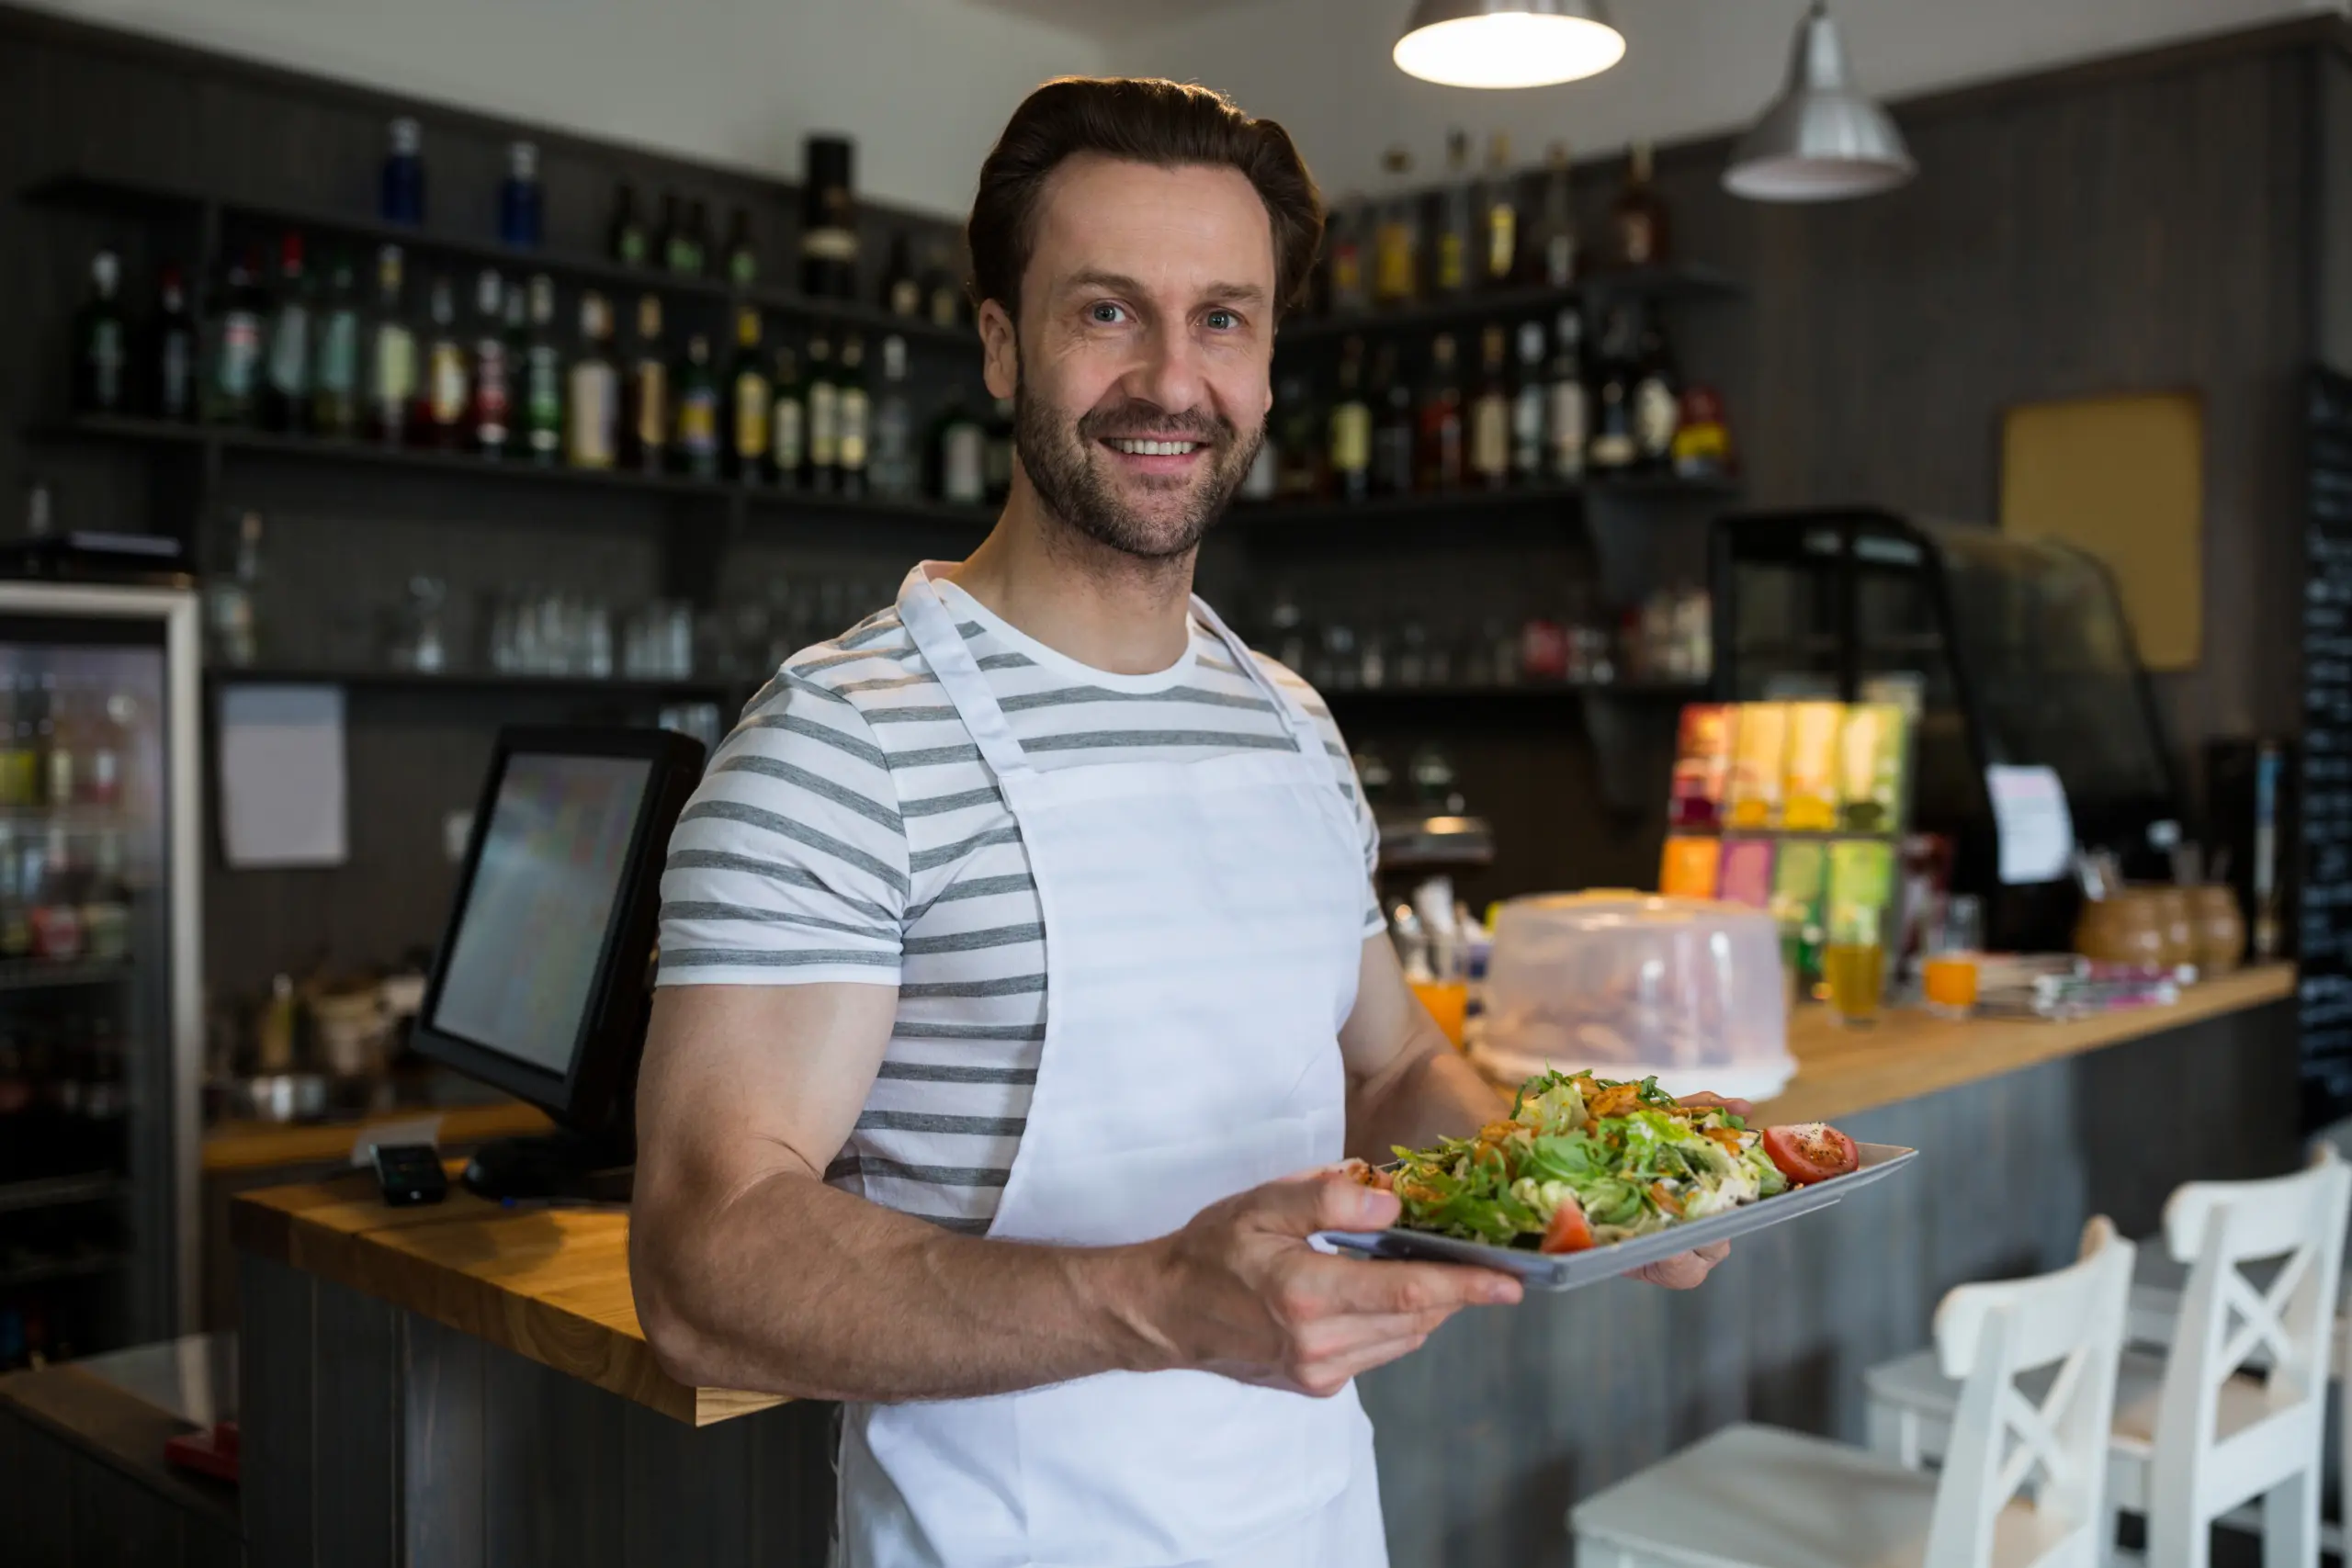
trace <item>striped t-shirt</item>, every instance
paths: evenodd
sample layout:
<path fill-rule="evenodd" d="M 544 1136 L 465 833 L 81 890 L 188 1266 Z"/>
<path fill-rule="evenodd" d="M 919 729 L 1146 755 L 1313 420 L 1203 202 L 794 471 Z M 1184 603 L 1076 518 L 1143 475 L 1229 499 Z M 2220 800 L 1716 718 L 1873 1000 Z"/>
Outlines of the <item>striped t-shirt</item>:
<path fill-rule="evenodd" d="M 1046 1002 L 1043 917 L 1016 823 L 967 729 L 892 607 L 786 661 L 719 749 L 673 837 L 663 879 L 659 983 L 769 985 L 841 981 L 897 985 L 899 1004 L 888 1053 L 849 1142 L 830 1166 L 827 1180 L 881 1203 L 976 1234 L 990 1224 L 1023 1132 L 1043 1045 Z M 1213 633 L 1195 623 L 1185 655 L 1159 673 L 1125 677 L 1091 669 L 1025 637 L 949 581 L 936 585 L 1025 753 L 1038 769 L 1133 761 L 1189 761 L 1238 750 L 1294 748 L 1282 716 Z M 1322 735 L 1335 788 L 1354 806 L 1370 874 L 1377 839 L 1339 733 L 1321 700 L 1295 673 L 1262 657 L 1262 666 L 1309 711 Z M 1383 930 L 1367 879 L 1365 935 Z"/>

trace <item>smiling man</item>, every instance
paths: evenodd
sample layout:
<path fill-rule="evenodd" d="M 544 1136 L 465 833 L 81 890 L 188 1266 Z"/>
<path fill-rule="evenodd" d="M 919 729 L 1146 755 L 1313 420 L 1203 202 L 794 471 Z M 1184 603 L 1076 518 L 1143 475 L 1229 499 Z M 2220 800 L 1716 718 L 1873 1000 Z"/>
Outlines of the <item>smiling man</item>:
<path fill-rule="evenodd" d="M 1498 1107 L 1403 984 L 1367 881 L 1375 840 L 1337 730 L 1304 682 L 1246 649 L 1190 591 L 1199 540 L 1228 502 L 1261 440 L 1277 324 L 1311 269 L 1322 226 L 1316 188 L 1285 132 L 1202 89 L 1157 81 L 1061 80 L 1023 102 L 984 165 L 968 228 L 989 389 L 1016 398 L 1017 472 L 999 525 L 966 561 L 917 567 L 891 607 L 787 662 L 723 746 L 674 835 L 664 886 L 660 985 L 643 1073 L 631 1268 L 642 1323 L 664 1364 L 686 1382 L 844 1400 L 842 1520 L 846 1564 L 1376 1568 L 1385 1558 L 1370 1437 L 1351 1379 L 1411 1350 L 1457 1309 L 1519 1299 L 1516 1281 L 1481 1269 L 1351 1261 L 1314 1251 L 1310 1233 L 1385 1225 L 1396 1202 L 1318 1168 L 1476 1127 Z M 1660 1266 L 1660 1283 L 1695 1284 L 1712 1258 Z"/>

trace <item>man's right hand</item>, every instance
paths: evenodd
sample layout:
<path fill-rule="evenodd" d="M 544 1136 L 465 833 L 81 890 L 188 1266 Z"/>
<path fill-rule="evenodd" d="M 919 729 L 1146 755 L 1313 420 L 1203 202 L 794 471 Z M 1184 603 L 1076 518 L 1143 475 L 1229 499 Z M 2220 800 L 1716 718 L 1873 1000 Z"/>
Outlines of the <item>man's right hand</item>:
<path fill-rule="evenodd" d="M 1145 1370 L 1188 1368 L 1325 1398 L 1339 1393 L 1354 1376 L 1413 1351 L 1445 1319 L 1466 1305 L 1512 1303 L 1521 1299 L 1521 1282 L 1495 1270 L 1449 1264 L 1363 1260 L 1318 1253 L 1306 1239 L 1318 1230 L 1373 1231 L 1395 1223 L 1398 1200 L 1339 1174 L 1320 1172 L 1268 1183 L 1207 1207 L 1179 1231 L 1144 1247 L 1149 1281 L 1137 1306 L 1138 1327 L 1159 1353 Z"/>

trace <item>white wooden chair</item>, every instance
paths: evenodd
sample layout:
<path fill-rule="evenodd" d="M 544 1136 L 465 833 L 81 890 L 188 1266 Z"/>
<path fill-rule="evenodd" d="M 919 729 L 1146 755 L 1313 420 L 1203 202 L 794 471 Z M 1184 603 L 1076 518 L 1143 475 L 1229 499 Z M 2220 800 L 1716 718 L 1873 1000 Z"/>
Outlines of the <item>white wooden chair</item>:
<path fill-rule="evenodd" d="M 2315 1568 L 2319 1557 L 2318 1499 L 2328 1356 L 2352 1190 L 2352 1169 L 2324 1146 L 2299 1175 L 2263 1181 L 2189 1184 L 2175 1190 L 2165 1210 L 2165 1241 L 2174 1258 L 2190 1266 L 2168 1357 L 2127 1351 L 2119 1363 L 2109 1492 L 2113 1508 L 2146 1514 L 2150 1568 L 2207 1568 L 2211 1524 L 2259 1497 L 2261 1512 L 2236 1517 L 2263 1529 L 2266 1568 Z M 1942 1457 L 1963 1395 L 1924 1353 L 1880 1365 L 1866 1374 L 1871 1445 L 1907 1467 Z M 2266 1289 L 2248 1282 L 2244 1266 L 2275 1259 Z"/>
<path fill-rule="evenodd" d="M 2056 1273 L 2023 1280 L 1963 1286 L 1947 1294 L 1935 1317 L 1940 1365 L 1962 1383 L 1953 1439 L 1941 1477 L 1933 1479 L 1865 1450 L 1758 1425 L 1733 1426 L 1594 1496 L 1571 1510 L 1577 1568 L 2095 1568 L 2109 1517 L 2102 1495 L 2105 1449 L 2132 1249 L 2102 1216 L 2086 1226 L 2078 1262 Z M 2018 1389 L 2019 1372 L 2054 1367 L 2046 1396 L 2036 1403 Z M 2019 1494 L 2037 1476 L 2030 1498 Z"/>

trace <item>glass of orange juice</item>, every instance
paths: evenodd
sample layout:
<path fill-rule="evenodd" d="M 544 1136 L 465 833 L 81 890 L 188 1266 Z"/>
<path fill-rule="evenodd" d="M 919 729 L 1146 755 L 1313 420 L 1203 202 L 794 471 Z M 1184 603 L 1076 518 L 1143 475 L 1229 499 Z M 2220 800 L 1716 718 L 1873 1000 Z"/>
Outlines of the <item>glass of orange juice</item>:
<path fill-rule="evenodd" d="M 1973 896 L 1956 895 L 1947 897 L 1939 916 L 1929 930 L 1920 974 L 1927 1009 L 1939 1016 L 1956 1019 L 1969 1017 L 1976 1001 L 1979 976 L 1978 968 L 1983 943 L 1981 902 Z"/>
<path fill-rule="evenodd" d="M 1832 1021 L 1843 1026 L 1860 1028 L 1874 1026 L 1879 1015 L 1885 974 L 1881 910 L 1875 908 L 1851 907 L 1836 911 L 1830 922 L 1829 938 L 1822 956 Z"/>
<path fill-rule="evenodd" d="M 1408 981 L 1412 989 L 1449 1040 L 1458 1051 L 1463 1046 L 1466 1010 L 1466 984 L 1459 980 Z"/>

